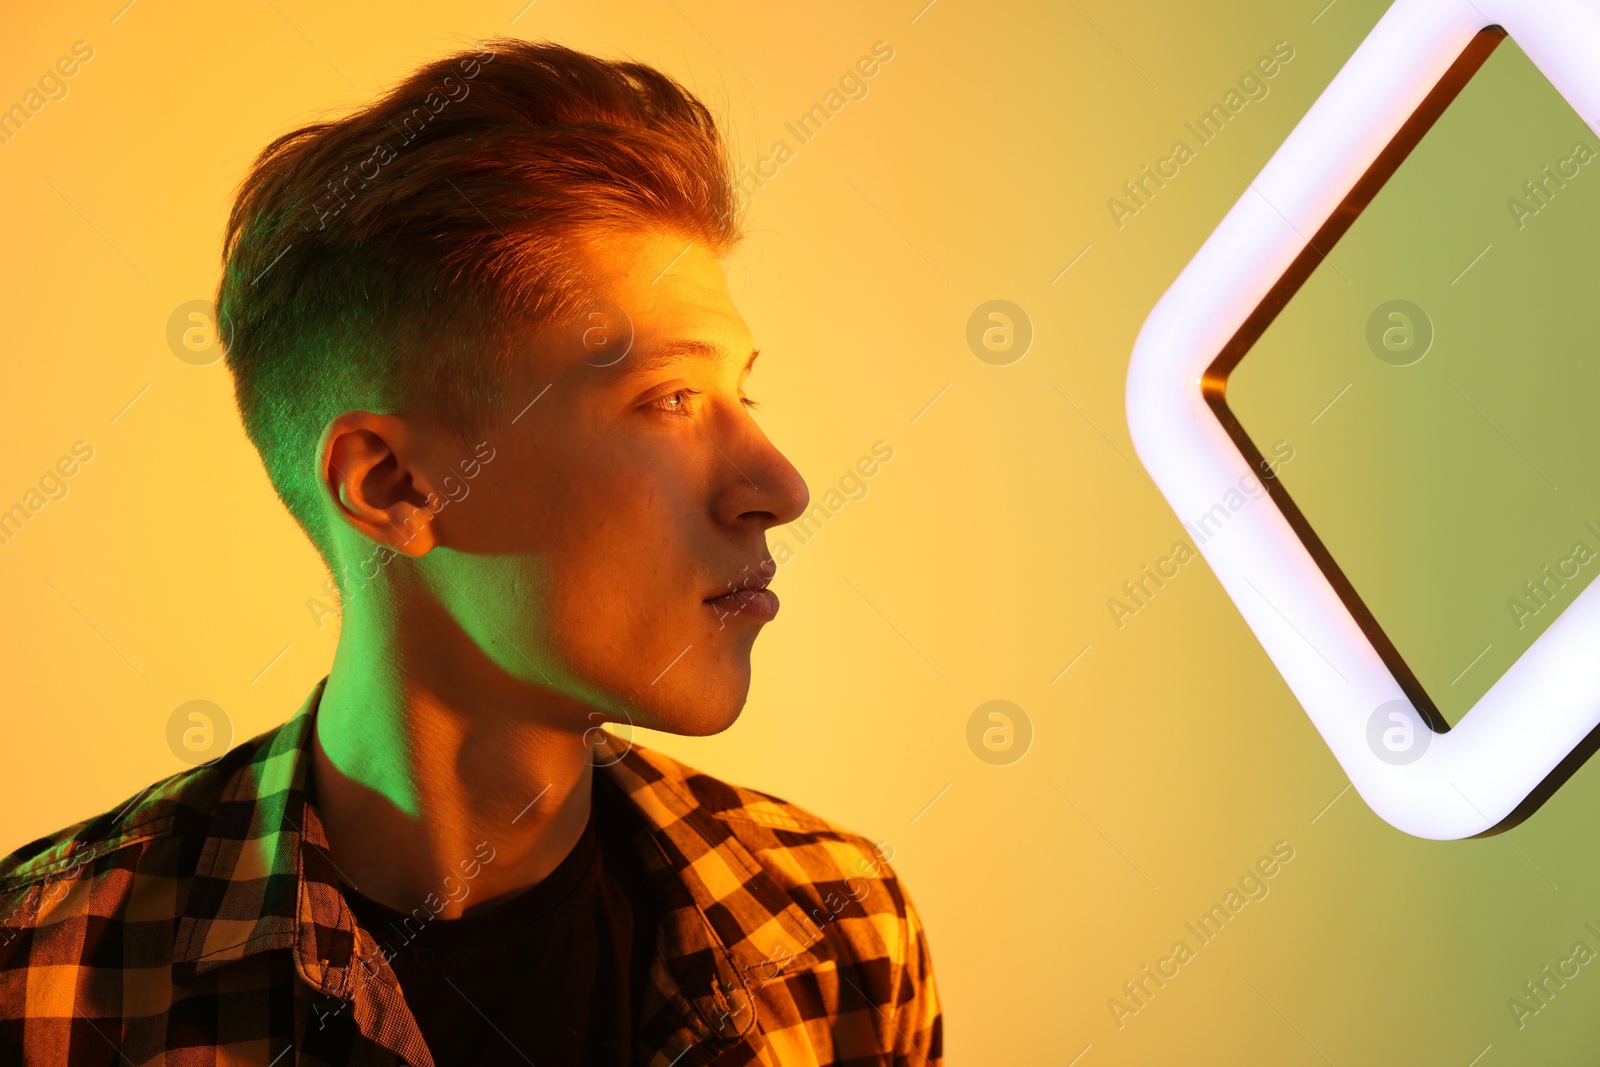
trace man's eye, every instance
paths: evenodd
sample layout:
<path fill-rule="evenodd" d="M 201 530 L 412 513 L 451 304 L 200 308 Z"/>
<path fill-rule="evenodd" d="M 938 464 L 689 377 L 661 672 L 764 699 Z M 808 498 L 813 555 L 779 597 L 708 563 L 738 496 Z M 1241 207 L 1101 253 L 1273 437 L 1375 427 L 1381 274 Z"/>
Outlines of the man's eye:
<path fill-rule="evenodd" d="M 655 409 L 671 415 L 685 417 L 689 414 L 690 398 L 700 395 L 698 391 L 686 388 L 677 390 L 653 401 L 650 406 Z"/>
<path fill-rule="evenodd" d="M 656 410 L 675 416 L 688 417 L 692 406 L 691 399 L 701 395 L 698 390 L 685 388 L 677 390 L 653 401 L 649 406 Z M 740 402 L 749 409 L 759 408 L 759 402 L 741 395 Z"/>

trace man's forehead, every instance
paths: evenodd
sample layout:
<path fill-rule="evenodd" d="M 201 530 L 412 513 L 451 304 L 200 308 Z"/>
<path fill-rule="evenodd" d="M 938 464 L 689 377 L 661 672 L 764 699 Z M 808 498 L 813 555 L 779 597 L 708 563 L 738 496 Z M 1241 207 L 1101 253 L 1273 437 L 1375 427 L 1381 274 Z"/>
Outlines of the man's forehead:
<path fill-rule="evenodd" d="M 747 374 L 758 353 L 751 342 L 751 336 L 729 293 L 721 262 L 703 242 L 660 231 L 614 234 L 609 240 L 588 242 L 584 248 L 584 289 L 588 291 L 575 313 L 541 331 L 546 341 L 555 341 L 554 361 L 545 364 L 550 372 L 570 372 L 609 381 L 646 374 L 683 362 L 723 363 Z"/>
<path fill-rule="evenodd" d="M 579 243 L 582 270 L 588 285 L 602 294 L 631 307 L 668 314 L 681 307 L 721 310 L 731 306 L 721 259 L 704 241 L 662 230 L 616 232 Z"/>

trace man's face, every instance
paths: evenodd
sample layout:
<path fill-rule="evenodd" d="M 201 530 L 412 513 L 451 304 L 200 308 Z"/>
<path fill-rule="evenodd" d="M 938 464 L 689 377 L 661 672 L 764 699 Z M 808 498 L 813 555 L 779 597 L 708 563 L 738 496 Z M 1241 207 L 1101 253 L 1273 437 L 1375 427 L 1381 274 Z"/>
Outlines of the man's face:
<path fill-rule="evenodd" d="M 732 302 L 720 263 L 704 245 L 670 233 L 650 231 L 588 244 L 587 277 L 603 303 L 575 323 L 557 323 L 535 337 L 513 373 L 510 411 L 488 435 L 494 458 L 480 464 L 464 499 L 444 505 L 433 522 L 441 546 L 419 562 L 433 594 L 500 669 L 524 681 L 550 685 L 625 722 L 685 734 L 716 733 L 734 722 L 748 695 L 751 648 L 772 607 L 771 594 L 756 592 L 775 574 L 764 531 L 803 515 L 810 495 L 799 473 L 765 436 L 743 401 L 753 350 L 751 333 Z M 459 466 L 440 452 L 441 468 Z"/>

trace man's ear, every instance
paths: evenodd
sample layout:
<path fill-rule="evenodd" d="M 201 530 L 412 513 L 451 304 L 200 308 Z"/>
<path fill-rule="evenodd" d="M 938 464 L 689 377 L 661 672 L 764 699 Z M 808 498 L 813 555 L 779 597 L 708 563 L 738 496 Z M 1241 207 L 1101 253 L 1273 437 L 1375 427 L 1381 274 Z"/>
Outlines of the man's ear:
<path fill-rule="evenodd" d="M 437 544 L 432 519 L 443 503 L 418 463 L 421 453 L 416 431 L 404 418 L 354 410 L 337 416 L 324 428 L 319 451 L 321 484 L 337 516 L 367 538 L 413 558 L 423 556 Z"/>

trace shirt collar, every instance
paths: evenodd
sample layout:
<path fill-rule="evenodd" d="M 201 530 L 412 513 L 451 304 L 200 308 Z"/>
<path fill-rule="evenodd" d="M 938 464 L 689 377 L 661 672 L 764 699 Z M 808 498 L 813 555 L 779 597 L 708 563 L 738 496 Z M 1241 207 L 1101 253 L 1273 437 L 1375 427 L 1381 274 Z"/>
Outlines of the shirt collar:
<path fill-rule="evenodd" d="M 175 947 L 176 975 L 182 980 L 268 949 L 292 949 L 298 972 L 310 986 L 330 996 L 348 998 L 353 984 L 356 925 L 343 896 L 317 810 L 307 795 L 314 716 L 327 679 L 323 678 L 288 722 L 259 739 L 257 751 L 225 783 L 199 854 L 191 890 L 181 911 Z M 672 909 L 664 916 L 662 948 L 700 1014 L 743 1031 L 753 1013 L 726 1010 L 724 991 L 738 1001 L 741 976 L 807 969 L 835 959 L 833 948 L 801 906 L 774 881 L 719 814 L 725 812 L 776 829 L 802 829 L 776 804 L 738 805 L 732 788 L 662 755 L 602 731 L 595 747 L 596 772 L 605 774 L 628 796 L 645 832 L 635 843 L 667 864 L 693 900 L 693 915 Z M 709 787 L 719 794 L 713 804 L 700 799 Z M 715 948 L 712 968 L 705 967 L 705 948 Z"/>

